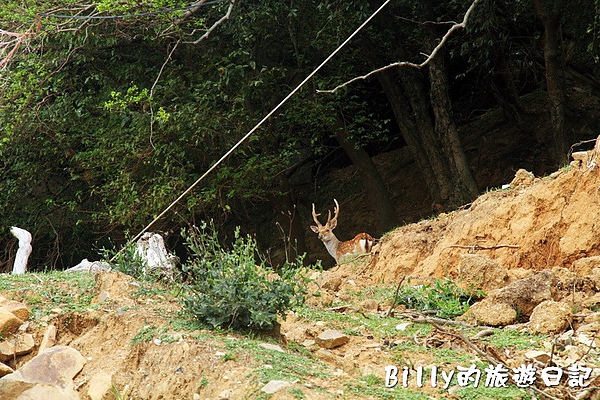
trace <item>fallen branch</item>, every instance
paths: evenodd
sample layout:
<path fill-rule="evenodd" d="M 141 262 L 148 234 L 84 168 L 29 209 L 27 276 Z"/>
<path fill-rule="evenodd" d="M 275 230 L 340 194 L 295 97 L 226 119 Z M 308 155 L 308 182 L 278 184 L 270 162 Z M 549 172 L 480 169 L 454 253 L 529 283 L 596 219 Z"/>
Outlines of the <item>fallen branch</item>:
<path fill-rule="evenodd" d="M 380 72 L 391 68 L 400 67 L 410 67 L 418 69 L 421 69 L 428 65 L 445 44 L 454 31 L 465 28 L 467 24 L 469 17 L 479 0 L 474 0 L 470 7 L 466 10 L 463 20 L 459 23 L 454 23 L 448 30 L 437 45 L 429 55 L 425 54 L 426 58 L 423 62 L 419 64 L 411 62 L 401 61 L 403 62 L 395 62 L 383 67 L 371 71 L 365 75 L 359 76 L 339 85 L 333 89 L 327 90 L 317 90 L 316 93 L 334 93 L 340 89 L 353 83 L 360 80 L 365 80 Z"/>
<path fill-rule="evenodd" d="M 385 317 L 389 316 L 393 310 L 396 304 L 398 297 L 401 285 L 405 279 L 406 277 L 407 276 L 403 276 L 401 280 L 399 282 L 396 289 L 394 298 L 390 307 L 388 311 L 382 315 Z"/>
<path fill-rule="evenodd" d="M 470 339 L 465 336 L 462 332 L 458 331 L 455 332 L 442 329 L 436 322 L 430 321 L 431 324 L 440 332 L 447 335 L 455 337 L 461 340 L 477 353 L 479 355 L 495 366 L 502 364 L 502 361 L 495 358 L 491 356 L 487 353 L 474 344 Z"/>
<path fill-rule="evenodd" d="M 476 251 L 477 250 L 493 250 L 501 248 L 520 248 L 520 246 L 518 245 L 507 244 L 503 244 L 491 246 L 483 246 L 478 244 L 466 245 L 461 245 L 455 244 L 457 245 L 451 245 L 447 247 L 450 248 L 459 248 L 468 249 L 472 252 Z"/>

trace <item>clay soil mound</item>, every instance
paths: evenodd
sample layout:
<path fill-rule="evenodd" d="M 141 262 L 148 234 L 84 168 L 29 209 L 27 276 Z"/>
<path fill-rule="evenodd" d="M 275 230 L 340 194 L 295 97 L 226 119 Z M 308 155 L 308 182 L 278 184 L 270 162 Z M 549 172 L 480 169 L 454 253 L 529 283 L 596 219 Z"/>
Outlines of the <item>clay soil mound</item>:
<path fill-rule="evenodd" d="M 462 274 L 459 269 L 464 253 L 475 253 L 484 255 L 492 259 L 504 268 L 515 273 L 523 270 L 536 271 L 558 267 L 570 268 L 578 276 L 591 274 L 590 263 L 574 263 L 576 260 L 600 254 L 600 170 L 596 167 L 585 169 L 568 167 L 545 178 L 520 179 L 528 174 L 521 170 L 509 188 L 485 193 L 465 209 L 442 215 L 434 220 L 427 220 L 402 227 L 382 238 L 377 254 L 366 274 L 377 282 L 393 282 L 404 276 L 416 279 L 455 278 Z"/>

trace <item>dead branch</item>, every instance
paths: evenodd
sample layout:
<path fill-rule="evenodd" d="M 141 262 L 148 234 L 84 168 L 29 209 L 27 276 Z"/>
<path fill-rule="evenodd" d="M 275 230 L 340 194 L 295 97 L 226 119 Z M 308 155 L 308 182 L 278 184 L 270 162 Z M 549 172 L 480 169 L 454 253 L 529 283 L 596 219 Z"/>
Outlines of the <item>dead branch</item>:
<path fill-rule="evenodd" d="M 407 276 L 403 276 L 401 280 L 399 282 L 396 289 L 395 293 L 394 298 L 389 309 L 383 316 L 385 317 L 390 316 L 396 304 L 396 302 L 398 298 L 400 289 L 402 284 L 406 277 Z"/>
<path fill-rule="evenodd" d="M 391 68 L 400 67 L 409 67 L 419 69 L 421 69 L 428 65 L 446 43 L 449 38 L 456 30 L 466 28 L 468 20 L 475 7 L 480 0 L 474 0 L 470 7 L 466 10 L 463 20 L 459 23 L 454 23 L 448 30 L 444 36 L 443 36 L 438 44 L 429 55 L 425 54 L 426 58 L 423 62 L 419 64 L 405 61 L 392 63 L 388 65 L 371 71 L 365 75 L 359 76 L 339 85 L 333 89 L 327 90 L 317 90 L 316 93 L 334 93 L 340 89 L 360 80 L 365 80 L 380 72 Z"/>
<path fill-rule="evenodd" d="M 188 42 L 183 42 L 189 44 L 197 44 L 209 37 L 211 33 L 226 21 L 230 18 L 236 0 L 231 0 L 228 8 L 225 14 L 218 20 L 209 28 L 205 31 L 203 35 L 194 41 Z M 199 8 L 204 1 L 197 3 Z M 196 30 L 192 31 L 192 35 L 196 33 Z M 196 8 L 192 10 L 197 10 Z"/>
<path fill-rule="evenodd" d="M 493 250 L 501 248 L 520 248 L 520 246 L 518 245 L 507 244 L 503 244 L 491 246 L 483 246 L 478 244 L 466 245 L 462 245 L 454 244 L 456 245 L 451 245 L 447 247 L 450 248 L 457 248 L 468 249 L 471 251 L 469 252 L 474 252 L 478 250 Z"/>
<path fill-rule="evenodd" d="M 489 354 L 482 350 L 477 346 L 460 331 L 450 331 L 442 329 L 438 324 L 432 321 L 429 321 L 438 331 L 444 334 L 455 337 L 461 340 L 477 353 L 480 356 L 484 358 L 489 362 L 495 366 L 502 364 L 502 362 L 491 356 Z"/>

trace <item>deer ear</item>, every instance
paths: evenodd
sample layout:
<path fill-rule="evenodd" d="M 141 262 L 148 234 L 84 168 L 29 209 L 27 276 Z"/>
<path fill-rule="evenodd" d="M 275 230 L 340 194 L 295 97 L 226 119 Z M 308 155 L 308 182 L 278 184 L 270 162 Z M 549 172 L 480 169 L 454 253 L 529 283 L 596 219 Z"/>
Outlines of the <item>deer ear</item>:
<path fill-rule="evenodd" d="M 311 230 L 316 233 L 319 233 L 318 228 L 317 226 L 310 226 Z"/>
<path fill-rule="evenodd" d="M 329 226 L 330 230 L 334 230 L 332 229 L 336 228 L 337 224 L 337 219 L 334 219 L 332 222 L 331 220 L 330 227 Z"/>

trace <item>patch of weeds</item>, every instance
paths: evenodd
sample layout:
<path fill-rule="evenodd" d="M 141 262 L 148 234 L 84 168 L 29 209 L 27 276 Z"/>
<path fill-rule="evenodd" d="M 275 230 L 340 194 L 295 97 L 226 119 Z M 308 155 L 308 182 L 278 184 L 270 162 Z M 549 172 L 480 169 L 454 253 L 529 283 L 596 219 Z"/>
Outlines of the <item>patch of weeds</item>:
<path fill-rule="evenodd" d="M 128 399 L 129 391 L 129 385 L 126 385 L 122 391 L 114 384 L 112 384 L 109 393 L 114 396 L 112 397 L 116 400 L 126 400 Z"/>
<path fill-rule="evenodd" d="M 366 289 L 350 292 L 351 295 L 355 296 L 360 300 L 368 299 L 372 299 L 376 300 L 381 303 L 385 302 L 394 297 L 395 289 L 397 288 L 390 286 L 374 286 Z"/>
<path fill-rule="evenodd" d="M 354 395 L 363 398 L 367 396 L 371 398 L 383 399 L 414 400 L 422 400 L 431 398 L 425 394 L 425 393 L 397 386 L 394 388 L 386 388 L 383 381 L 377 376 L 371 374 L 365 376 L 345 385 L 345 394 Z"/>
<path fill-rule="evenodd" d="M 7 292 L 12 299 L 24 302 L 32 308 L 32 314 L 36 319 L 49 314 L 52 308 L 60 308 L 66 311 L 83 311 L 87 309 L 98 307 L 90 305 L 94 295 L 95 278 L 93 274 L 81 273 L 72 273 L 61 271 L 50 271 L 48 272 L 20 274 L 22 275 L 2 274 L 0 281 L 0 291 Z"/>
<path fill-rule="evenodd" d="M 132 339 L 132 344 L 136 344 L 149 341 L 159 334 L 159 328 L 154 325 L 146 325 L 140 329 L 136 335 Z"/>
<path fill-rule="evenodd" d="M 405 331 L 400 331 L 395 327 L 399 324 L 406 321 L 402 319 L 393 317 L 381 318 L 377 316 L 370 316 L 354 313 L 338 313 L 311 307 L 302 307 L 296 311 L 298 317 L 301 319 L 314 322 L 319 321 L 327 322 L 331 328 L 341 330 L 347 330 L 357 335 L 364 335 L 368 334 L 380 338 L 385 338 L 401 336 L 427 335 L 434 328 L 429 324 L 410 324 Z"/>
<path fill-rule="evenodd" d="M 250 237 L 242 237 L 238 227 L 234 233 L 234 242 L 231 249 L 224 248 L 219 242 L 217 232 L 212 224 L 203 223 L 199 228 L 195 228 L 184 233 L 187 243 L 192 255 L 189 262 L 182 266 L 183 272 L 191 278 L 187 287 L 188 295 L 184 301 L 184 308 L 197 320 L 214 328 L 235 329 L 266 330 L 271 329 L 279 317 L 285 318 L 288 311 L 302 304 L 304 300 L 306 279 L 301 272 L 303 261 L 301 256 L 295 262 L 287 263 L 277 271 L 270 269 L 264 260 L 258 257 L 256 241 Z"/>
<path fill-rule="evenodd" d="M 456 394 L 460 400 L 503 400 L 522 399 L 520 400 L 532 399 L 532 396 L 524 390 L 513 386 L 505 387 L 486 387 L 481 385 L 477 388 L 471 386 L 459 389 Z"/>
<path fill-rule="evenodd" d="M 226 362 L 229 361 L 236 361 L 237 359 L 237 358 L 233 352 L 227 352 L 221 357 L 222 361 Z"/>
<path fill-rule="evenodd" d="M 301 400 L 306 398 L 303 391 L 301 389 L 297 388 L 292 388 L 288 390 L 288 393 L 295 399 Z"/>
<path fill-rule="evenodd" d="M 202 376 L 198 385 L 198 390 L 200 390 L 206 387 L 207 387 L 209 382 L 207 377 L 206 376 Z"/>
<path fill-rule="evenodd" d="M 204 330 L 210 327 L 195 319 L 191 318 L 185 316 L 178 312 L 177 316 L 169 321 L 169 325 L 173 330 L 178 331 L 193 331 Z"/>
<path fill-rule="evenodd" d="M 527 332 L 522 332 L 512 329 L 503 328 L 501 329 L 494 330 L 494 334 L 483 339 L 487 343 L 497 348 L 503 349 L 508 348 L 519 350 L 534 348 L 543 348 L 542 341 L 548 337 L 542 335 L 538 335 Z"/>
<path fill-rule="evenodd" d="M 473 303 L 484 296 L 484 292 L 477 290 L 472 290 L 468 291 L 458 287 L 454 281 L 446 279 L 444 280 L 437 280 L 432 284 L 419 285 L 413 286 L 407 285 L 400 288 L 396 302 L 396 304 L 402 304 L 408 308 L 423 311 L 427 311 L 432 310 L 436 311 L 436 315 L 442 318 L 452 318 L 464 314 Z"/>
<path fill-rule="evenodd" d="M 348 328 L 344 329 L 343 333 L 350 336 L 361 336 L 362 334 L 360 330 L 356 328 Z"/>
<path fill-rule="evenodd" d="M 305 381 L 306 377 L 318 377 L 325 378 L 329 377 L 326 365 L 320 361 L 312 358 L 312 354 L 306 355 L 303 353 L 298 354 L 293 352 L 287 351 L 282 352 L 277 350 L 268 349 L 260 346 L 260 342 L 244 339 L 236 339 L 226 338 L 225 341 L 226 348 L 231 349 L 235 352 L 239 352 L 243 349 L 249 352 L 259 366 L 251 374 L 256 377 L 262 382 L 265 383 L 271 380 L 285 380 L 291 382 L 297 380 L 301 382 Z"/>

